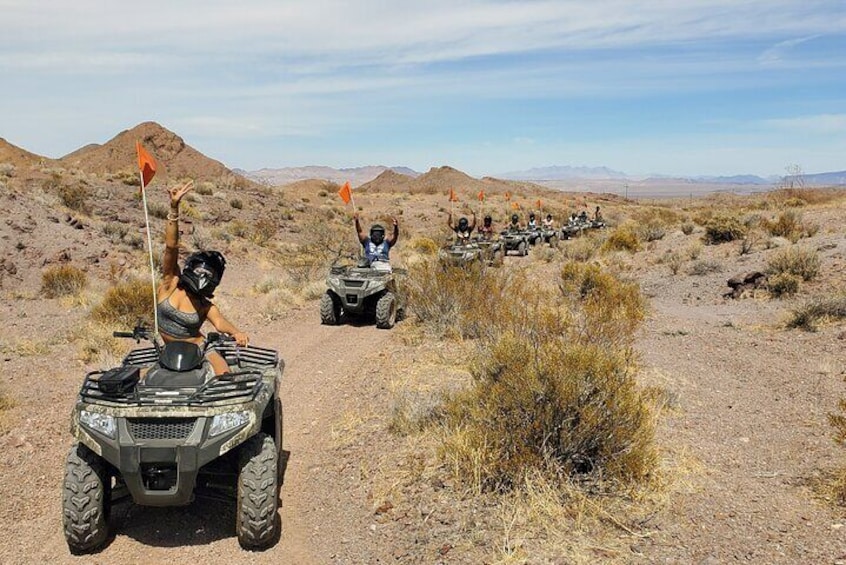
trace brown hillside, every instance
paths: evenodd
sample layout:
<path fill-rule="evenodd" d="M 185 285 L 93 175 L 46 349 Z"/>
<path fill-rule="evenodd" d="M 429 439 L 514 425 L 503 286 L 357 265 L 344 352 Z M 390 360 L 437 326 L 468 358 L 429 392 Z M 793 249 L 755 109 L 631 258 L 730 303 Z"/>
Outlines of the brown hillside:
<path fill-rule="evenodd" d="M 106 173 L 133 172 L 137 171 L 136 141 L 140 141 L 158 163 L 157 179 L 161 180 L 188 177 L 198 180 L 211 180 L 234 174 L 219 161 L 209 158 L 185 143 L 181 137 L 154 122 L 144 122 L 129 130 L 123 131 L 103 145 L 90 144 L 62 158 L 61 162 L 67 167 L 81 169 L 90 173 Z"/>
<path fill-rule="evenodd" d="M 355 189 L 356 191 L 365 192 L 388 193 L 403 192 L 407 191 L 414 178 L 410 176 L 401 174 L 389 169 L 387 169 L 370 182 L 366 183 Z"/>
<path fill-rule="evenodd" d="M 40 163 L 52 162 L 54 160 L 27 151 L 10 143 L 4 139 L 0 137 L 0 163 L 9 163 L 13 165 L 17 168 L 25 167 L 29 168 Z"/>

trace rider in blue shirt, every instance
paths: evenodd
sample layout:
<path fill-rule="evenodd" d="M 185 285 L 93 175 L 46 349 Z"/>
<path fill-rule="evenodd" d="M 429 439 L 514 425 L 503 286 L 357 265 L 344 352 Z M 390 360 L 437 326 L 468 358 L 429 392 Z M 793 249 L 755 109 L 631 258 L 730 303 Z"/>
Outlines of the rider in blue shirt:
<path fill-rule="evenodd" d="M 372 225 L 369 232 L 369 235 L 364 232 L 361 227 L 358 213 L 354 214 L 355 226 L 360 242 L 364 249 L 364 255 L 368 262 L 380 261 L 389 262 L 389 254 L 390 248 L 394 246 L 398 238 L 399 234 L 398 222 L 396 218 L 392 218 L 393 231 L 390 237 L 386 238 L 385 228 L 379 224 Z"/>

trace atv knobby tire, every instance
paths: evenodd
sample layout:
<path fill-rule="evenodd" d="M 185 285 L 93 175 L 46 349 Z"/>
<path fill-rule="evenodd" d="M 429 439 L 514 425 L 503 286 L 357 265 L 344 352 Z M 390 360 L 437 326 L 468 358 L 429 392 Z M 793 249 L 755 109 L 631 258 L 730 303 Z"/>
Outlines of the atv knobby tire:
<path fill-rule="evenodd" d="M 237 488 L 236 529 L 239 543 L 244 549 L 253 550 L 266 549 L 278 540 L 280 525 L 277 514 L 278 508 L 278 474 L 279 467 L 277 447 L 272 437 L 260 432 L 241 447 Z"/>
<path fill-rule="evenodd" d="M 63 528 L 67 544 L 72 553 L 79 554 L 90 552 L 102 545 L 108 537 L 108 524 L 111 502 L 111 478 L 103 461 L 83 444 L 75 444 L 67 456 L 63 488 Z"/>
<path fill-rule="evenodd" d="M 391 329 L 396 323 L 398 307 L 396 297 L 392 292 L 386 292 L 378 301 L 376 307 L 376 327 L 382 329 Z"/>
<path fill-rule="evenodd" d="M 328 291 L 322 295 L 320 303 L 320 313 L 321 323 L 325 325 L 336 325 L 340 323 L 341 313 L 341 307 L 340 300 L 330 292 Z"/>
<path fill-rule="evenodd" d="M 524 241 L 520 241 L 517 247 L 518 255 L 520 256 L 524 256 L 528 255 L 528 246 L 525 240 Z"/>

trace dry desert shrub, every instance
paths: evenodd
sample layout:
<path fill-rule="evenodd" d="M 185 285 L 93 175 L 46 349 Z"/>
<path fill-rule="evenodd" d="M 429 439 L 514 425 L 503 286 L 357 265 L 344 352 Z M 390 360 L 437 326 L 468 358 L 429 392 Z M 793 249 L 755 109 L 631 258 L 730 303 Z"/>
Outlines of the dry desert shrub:
<path fill-rule="evenodd" d="M 617 227 L 611 232 L 603 243 L 600 249 L 601 253 L 607 253 L 613 251 L 625 251 L 634 253 L 640 250 L 641 246 L 635 225 L 631 223 L 626 223 Z"/>
<path fill-rule="evenodd" d="M 139 321 L 151 326 L 153 314 L 153 300 L 150 282 L 142 279 L 131 279 L 126 281 L 118 283 L 107 290 L 101 302 L 92 309 L 91 316 L 95 321 L 126 329 L 134 327 Z"/>
<path fill-rule="evenodd" d="M 792 310 L 786 324 L 788 328 L 797 328 L 809 331 L 816 331 L 818 325 L 823 322 L 830 321 L 836 321 L 846 319 L 846 295 L 840 295 L 835 296 L 815 298 Z"/>
<path fill-rule="evenodd" d="M 733 241 L 741 238 L 745 236 L 747 229 L 739 219 L 733 216 L 722 215 L 711 218 L 705 224 L 705 233 L 704 240 L 709 244 L 716 244 Z"/>
<path fill-rule="evenodd" d="M 602 244 L 602 240 L 598 237 L 592 234 L 587 234 L 585 236 L 559 243 L 559 248 L 564 258 L 569 261 L 586 262 L 592 259 L 596 254 Z"/>
<path fill-rule="evenodd" d="M 412 250 L 424 256 L 433 256 L 437 254 L 439 248 L 436 242 L 431 238 L 423 236 L 414 236 L 407 245 Z"/>
<path fill-rule="evenodd" d="M 794 203 L 793 206 L 797 206 L 800 201 L 807 204 L 816 205 L 824 204 L 843 199 L 846 193 L 843 189 L 831 188 L 786 188 L 769 192 L 769 198 L 781 206 L 789 206 L 788 202 Z"/>
<path fill-rule="evenodd" d="M 240 199 L 236 198 L 234 198 L 230 200 L 230 206 L 234 209 L 242 209 L 243 207 L 243 203 Z"/>
<path fill-rule="evenodd" d="M 62 266 L 50 267 L 42 271 L 42 279 L 41 290 L 47 298 L 52 298 L 76 295 L 86 287 L 87 283 L 87 276 L 85 272 L 80 269 L 70 265 L 60 265 Z"/>
<path fill-rule="evenodd" d="M 690 260 L 696 260 L 700 255 L 703 249 L 702 243 L 698 241 L 694 241 L 685 248 L 685 253 Z"/>
<path fill-rule="evenodd" d="M 647 223 L 639 225 L 637 232 L 639 237 L 642 241 L 649 242 L 655 241 L 663 239 L 666 234 L 666 226 L 663 222 L 654 220 Z"/>
<path fill-rule="evenodd" d="M 803 237 L 810 237 L 816 234 L 819 229 L 819 225 L 804 222 L 801 214 L 793 210 L 786 210 L 780 214 L 778 218 L 773 221 L 762 219 L 761 224 L 772 236 L 783 237 L 794 243 Z"/>
<path fill-rule="evenodd" d="M 773 274 L 788 273 L 800 277 L 805 281 L 809 281 L 813 279 L 818 275 L 821 265 L 821 261 L 818 253 L 815 249 L 802 247 L 788 247 L 778 251 L 769 259 L 766 270 L 768 274 Z"/>
<path fill-rule="evenodd" d="M 834 413 L 829 413 L 829 422 L 833 426 L 835 434 L 835 441 L 842 446 L 846 447 L 846 399 L 841 398 L 838 404 L 838 411 Z M 843 467 L 835 476 L 831 486 L 835 500 L 840 505 L 846 506 L 846 467 Z"/>
<path fill-rule="evenodd" d="M 90 210 L 88 200 L 91 194 L 87 186 L 80 182 L 70 184 L 61 183 L 57 188 L 57 193 L 59 198 L 63 205 L 72 210 L 83 213 L 88 214 Z"/>
<path fill-rule="evenodd" d="M 256 220 L 249 231 L 249 240 L 260 246 L 265 246 L 274 239 L 278 231 L 279 227 L 276 221 L 269 217 L 263 217 Z"/>
<path fill-rule="evenodd" d="M 570 475 L 612 478 L 623 482 L 641 480 L 650 474 L 656 462 L 653 406 L 634 381 L 630 353 L 635 331 L 644 318 L 645 302 L 635 283 L 624 281 L 591 264 L 569 263 L 562 268 L 558 290 L 547 289 L 528 278 L 526 270 L 508 274 L 501 270 L 471 269 L 443 269 L 431 262 L 413 267 L 410 278 L 413 287 L 409 302 L 419 322 L 436 334 L 478 339 L 479 354 L 471 369 L 474 379 L 470 388 L 448 395 L 440 408 L 429 408 L 429 414 L 443 413 L 438 420 L 442 433 L 441 457 L 459 480 L 476 490 L 504 491 L 520 486 L 527 472 L 540 472 L 554 481 Z"/>
<path fill-rule="evenodd" d="M 214 183 L 207 181 L 203 181 L 195 185 L 194 191 L 198 194 L 204 196 L 210 196 L 214 194 L 214 190 L 215 186 Z"/>
<path fill-rule="evenodd" d="M 15 170 L 16 168 L 14 164 L 10 163 L 0 163 L 0 177 L 9 178 L 13 177 L 15 174 Z"/>
<path fill-rule="evenodd" d="M 722 272 L 723 266 L 719 261 L 706 259 L 702 259 L 694 262 L 689 269 L 689 274 L 696 276 L 702 276 L 714 273 Z"/>
<path fill-rule="evenodd" d="M 681 268 L 684 263 L 684 259 L 681 254 L 677 251 L 673 251 L 666 254 L 664 262 L 668 267 L 673 275 L 677 275 Z"/>
<path fill-rule="evenodd" d="M 782 272 L 768 277 L 767 284 L 767 289 L 773 297 L 780 298 L 792 296 L 798 291 L 802 278 L 789 272 Z"/>
<path fill-rule="evenodd" d="M 689 221 L 685 221 L 681 224 L 680 228 L 684 235 L 691 235 L 693 232 L 695 228 L 695 224 L 693 222 Z"/>

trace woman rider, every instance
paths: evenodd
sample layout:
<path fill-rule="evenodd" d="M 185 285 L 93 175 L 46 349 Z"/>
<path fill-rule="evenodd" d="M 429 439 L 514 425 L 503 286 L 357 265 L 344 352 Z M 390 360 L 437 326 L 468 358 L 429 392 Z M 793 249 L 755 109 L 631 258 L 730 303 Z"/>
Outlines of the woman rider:
<path fill-rule="evenodd" d="M 208 320 L 220 332 L 230 334 L 239 346 L 247 346 L 248 336 L 223 317 L 217 306 L 210 301 L 225 269 L 225 258 L 218 251 L 203 251 L 189 255 L 186 259 L 184 268 L 180 271 L 178 263 L 179 235 L 178 221 L 179 217 L 179 205 L 183 196 L 193 189 L 193 180 L 180 186 L 169 188 L 170 212 L 167 216 L 165 238 L 165 248 L 162 267 L 163 276 L 158 288 L 158 298 L 157 311 L 160 333 L 164 342 L 183 341 L 202 345 L 204 337 L 199 328 Z M 215 351 L 207 351 L 206 356 L 217 376 L 229 371 L 228 365 L 221 355 Z"/>

